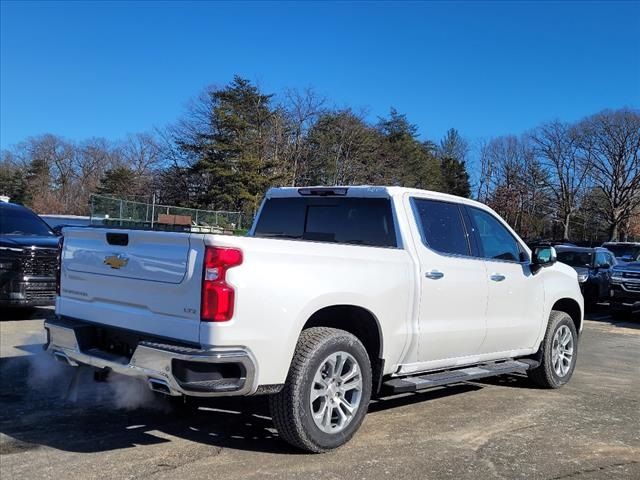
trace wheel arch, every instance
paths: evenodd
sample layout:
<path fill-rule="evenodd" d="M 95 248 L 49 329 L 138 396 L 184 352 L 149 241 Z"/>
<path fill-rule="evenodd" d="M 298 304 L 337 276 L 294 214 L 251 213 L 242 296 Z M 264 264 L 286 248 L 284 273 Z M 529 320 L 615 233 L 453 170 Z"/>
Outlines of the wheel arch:
<path fill-rule="evenodd" d="M 313 313 L 304 324 L 301 331 L 314 327 L 327 327 L 339 329 L 349 332 L 361 341 L 368 353 L 372 368 L 373 392 L 377 392 L 380 386 L 384 369 L 383 344 L 383 336 L 380 323 L 376 316 L 369 310 L 361 306 L 349 304 L 341 304 L 322 307 Z"/>
<path fill-rule="evenodd" d="M 568 314 L 572 319 L 576 328 L 576 331 L 580 334 L 582 328 L 583 322 L 583 313 L 582 308 L 576 300 L 572 298 L 561 298 L 554 303 L 551 310 L 560 311 Z"/>

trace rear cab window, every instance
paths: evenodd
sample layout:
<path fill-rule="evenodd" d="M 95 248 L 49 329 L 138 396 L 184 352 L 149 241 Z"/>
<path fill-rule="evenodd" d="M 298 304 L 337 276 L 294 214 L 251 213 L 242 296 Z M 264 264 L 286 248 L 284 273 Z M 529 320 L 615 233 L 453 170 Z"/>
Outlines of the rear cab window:
<path fill-rule="evenodd" d="M 397 248 L 398 244 L 391 202 L 389 198 L 340 197 L 324 196 L 322 197 L 294 197 L 268 198 L 264 203 L 253 233 L 253 237 L 291 239 L 378 247 Z"/>

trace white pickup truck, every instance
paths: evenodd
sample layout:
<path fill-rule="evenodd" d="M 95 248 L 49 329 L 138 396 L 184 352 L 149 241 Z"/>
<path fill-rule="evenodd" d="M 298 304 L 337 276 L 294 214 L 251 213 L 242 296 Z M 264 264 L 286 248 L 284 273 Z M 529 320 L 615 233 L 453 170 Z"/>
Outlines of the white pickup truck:
<path fill-rule="evenodd" d="M 494 211 L 478 202 L 439 193 L 401 187 L 346 187 L 277 188 L 269 191 L 247 237 L 100 228 L 65 229 L 55 320 L 47 320 L 48 351 L 67 364 L 143 378 L 153 390 L 173 397 L 269 394 L 273 420 L 283 440 L 311 452 L 326 451 L 346 443 L 361 425 L 371 397 L 388 393 L 405 392 L 506 373 L 525 372 L 536 385 L 551 388 L 563 386 L 573 374 L 583 319 L 583 301 L 575 270 L 556 261 L 552 246 L 532 251 Z"/>

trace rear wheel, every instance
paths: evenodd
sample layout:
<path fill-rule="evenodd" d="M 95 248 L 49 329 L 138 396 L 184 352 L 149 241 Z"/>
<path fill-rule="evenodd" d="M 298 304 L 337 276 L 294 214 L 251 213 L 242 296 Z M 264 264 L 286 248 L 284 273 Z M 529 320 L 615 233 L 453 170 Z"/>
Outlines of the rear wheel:
<path fill-rule="evenodd" d="M 273 420 L 281 437 L 292 445 L 311 452 L 320 453 L 339 447 L 348 441 L 360 427 L 367 410 L 371 394 L 372 375 L 368 354 L 360 341 L 350 333 L 333 328 L 317 327 L 304 330 L 301 334 L 284 388 L 277 394 L 270 396 L 270 404 Z"/>
<path fill-rule="evenodd" d="M 559 311 L 552 311 L 550 317 L 545 337 L 542 342 L 540 355 L 541 359 L 540 365 L 528 372 L 529 378 L 537 385 L 544 388 L 559 388 L 569 381 L 575 368 L 578 349 L 578 337 L 574 322 L 567 313 Z"/>

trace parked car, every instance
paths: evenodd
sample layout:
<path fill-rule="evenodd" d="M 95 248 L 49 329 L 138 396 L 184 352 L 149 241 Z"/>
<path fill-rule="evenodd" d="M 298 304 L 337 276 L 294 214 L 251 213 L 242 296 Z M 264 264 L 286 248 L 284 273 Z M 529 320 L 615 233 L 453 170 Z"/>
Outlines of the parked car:
<path fill-rule="evenodd" d="M 152 390 L 174 397 L 269 394 L 272 417 L 282 439 L 311 452 L 326 451 L 346 443 L 361 425 L 372 394 L 407 392 L 505 373 L 526 372 L 535 385 L 557 389 L 568 382 L 574 370 L 583 320 L 583 299 L 574 269 L 557 261 L 553 246 L 532 251 L 494 211 L 479 202 L 440 193 L 395 187 L 316 187 L 270 189 L 247 237 L 118 229 L 69 228 L 65 231 L 60 290 L 56 308 L 59 318 L 46 320 L 49 353 L 72 366 L 89 365 L 97 369 L 144 379 Z"/>
<path fill-rule="evenodd" d="M 619 261 L 626 262 L 633 262 L 640 261 L 640 242 L 606 242 L 601 246 L 612 252 Z"/>
<path fill-rule="evenodd" d="M 630 262 L 628 263 L 621 263 L 614 268 L 612 274 L 611 296 L 610 305 L 612 315 L 617 318 L 627 317 L 640 309 L 640 262 Z"/>
<path fill-rule="evenodd" d="M 611 270 L 617 263 L 613 253 L 601 247 L 591 248 L 562 245 L 556 247 L 558 261 L 566 264 L 572 267 L 576 270 L 578 277 L 578 281 L 586 303 L 589 304 L 594 304 L 600 301 L 608 300 L 610 295 L 611 283 Z"/>
<path fill-rule="evenodd" d="M 0 202 L 0 306 L 30 307 L 54 305 L 56 291 L 56 276 L 58 265 L 58 238 L 44 221 L 34 213 L 25 207 L 10 203 Z"/>

